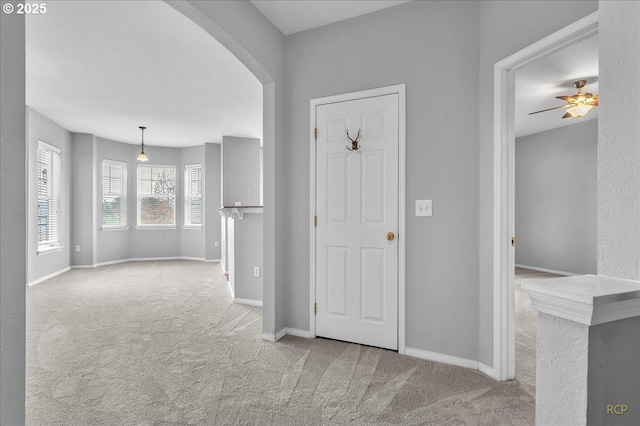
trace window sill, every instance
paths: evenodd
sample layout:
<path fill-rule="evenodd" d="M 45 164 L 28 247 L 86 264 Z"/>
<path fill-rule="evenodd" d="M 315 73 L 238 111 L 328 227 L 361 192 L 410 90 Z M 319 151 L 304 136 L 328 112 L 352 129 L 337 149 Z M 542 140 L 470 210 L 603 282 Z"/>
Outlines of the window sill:
<path fill-rule="evenodd" d="M 120 231 L 124 231 L 129 230 L 129 226 L 117 227 L 113 226 L 115 227 L 104 227 L 100 228 L 102 232 Z"/>
<path fill-rule="evenodd" d="M 166 226 L 158 225 L 152 225 L 144 226 L 138 225 L 137 227 L 136 225 L 136 230 L 175 230 L 177 226 L 173 225 L 164 225 Z"/>
<path fill-rule="evenodd" d="M 37 253 L 38 257 L 39 256 L 45 255 L 61 251 L 63 247 L 64 246 L 52 246 L 54 247 L 38 248 Z"/>
<path fill-rule="evenodd" d="M 202 226 L 200 225 L 185 225 L 184 224 L 183 229 L 188 230 L 201 230 L 202 228 Z"/>

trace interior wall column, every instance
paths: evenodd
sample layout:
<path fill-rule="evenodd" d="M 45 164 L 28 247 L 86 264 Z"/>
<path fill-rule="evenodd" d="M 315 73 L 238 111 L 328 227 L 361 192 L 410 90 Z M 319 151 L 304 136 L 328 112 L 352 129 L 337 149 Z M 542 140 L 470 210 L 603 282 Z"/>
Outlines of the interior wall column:
<path fill-rule="evenodd" d="M 600 24 L 599 29 L 600 48 L 599 53 L 600 66 L 599 85 L 602 101 L 598 108 L 599 120 L 598 145 L 598 200 L 597 204 L 598 252 L 598 274 L 613 277 L 640 280 L 640 102 L 640 86 L 637 79 L 640 74 L 640 32 L 637 27 L 640 20 L 640 1 L 599 1 Z"/>

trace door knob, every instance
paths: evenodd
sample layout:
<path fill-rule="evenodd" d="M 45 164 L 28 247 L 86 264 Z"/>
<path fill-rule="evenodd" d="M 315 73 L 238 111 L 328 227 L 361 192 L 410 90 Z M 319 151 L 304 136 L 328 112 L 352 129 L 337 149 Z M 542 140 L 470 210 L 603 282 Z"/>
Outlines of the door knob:
<path fill-rule="evenodd" d="M 393 241 L 395 237 L 395 234 L 392 232 L 388 232 L 387 236 L 387 240 L 389 241 Z"/>

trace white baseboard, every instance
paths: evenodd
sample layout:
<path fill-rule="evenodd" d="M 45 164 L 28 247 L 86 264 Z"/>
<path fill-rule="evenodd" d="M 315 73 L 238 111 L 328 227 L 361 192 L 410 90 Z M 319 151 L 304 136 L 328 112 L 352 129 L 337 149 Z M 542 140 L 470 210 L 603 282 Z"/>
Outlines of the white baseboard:
<path fill-rule="evenodd" d="M 60 270 L 42 277 L 35 280 L 31 281 L 26 284 L 29 287 L 36 285 L 54 277 L 70 270 L 72 268 L 68 267 L 67 267 Z"/>
<path fill-rule="evenodd" d="M 228 280 L 226 280 L 227 286 L 232 299 L 233 300 L 235 300 L 235 297 L 233 288 L 231 286 L 231 282 Z"/>
<path fill-rule="evenodd" d="M 309 331 L 297 329 L 295 328 L 286 328 L 286 334 L 289 335 L 304 338 L 311 338 L 311 335 Z"/>
<path fill-rule="evenodd" d="M 98 265 L 71 265 L 70 269 L 91 269 L 96 267 Z"/>
<path fill-rule="evenodd" d="M 515 264 L 515 268 L 516 267 L 533 270 L 543 272 L 555 274 L 559 275 L 572 276 L 581 275 L 575 273 L 550 269 L 544 268 L 525 265 L 519 264 Z"/>
<path fill-rule="evenodd" d="M 287 329 L 285 328 L 274 334 L 272 333 L 263 332 L 261 335 L 261 339 L 266 341 L 275 342 L 283 338 L 286 333 Z"/>
<path fill-rule="evenodd" d="M 221 261 L 221 259 L 205 259 L 204 262 L 207 263 L 220 263 Z"/>
<path fill-rule="evenodd" d="M 263 332 L 261 335 L 261 339 L 267 341 L 274 342 L 276 341 L 275 336 L 275 335 L 276 334 Z"/>
<path fill-rule="evenodd" d="M 257 300 L 238 298 L 234 298 L 233 301 L 235 303 L 263 308 L 263 301 Z"/>
<path fill-rule="evenodd" d="M 131 262 L 154 261 L 177 260 L 187 260 L 200 261 L 205 262 L 204 258 L 186 257 L 179 256 L 177 257 L 160 257 L 138 258 L 129 258 L 103 262 L 97 263 L 94 267 L 111 265 L 116 264 Z"/>
<path fill-rule="evenodd" d="M 479 368 L 479 362 L 454 356 L 428 351 L 406 347 L 405 351 L 405 355 L 417 358 L 453 365 L 478 370 Z"/>
<path fill-rule="evenodd" d="M 277 341 L 281 339 L 286 335 L 287 329 L 285 328 L 283 328 L 275 334 L 275 341 Z"/>
<path fill-rule="evenodd" d="M 478 363 L 479 371 L 488 376 L 495 379 L 493 367 L 489 367 L 482 363 Z"/>

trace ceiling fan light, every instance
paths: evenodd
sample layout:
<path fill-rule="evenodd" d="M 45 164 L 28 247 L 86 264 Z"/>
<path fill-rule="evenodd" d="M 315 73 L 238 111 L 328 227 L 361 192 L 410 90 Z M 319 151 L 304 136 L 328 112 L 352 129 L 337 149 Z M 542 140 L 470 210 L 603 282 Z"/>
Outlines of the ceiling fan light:
<path fill-rule="evenodd" d="M 580 118 L 585 116 L 593 107 L 593 105 L 584 104 L 580 105 L 574 106 L 568 109 L 567 108 L 567 113 L 571 115 L 572 117 L 576 118 Z"/>

